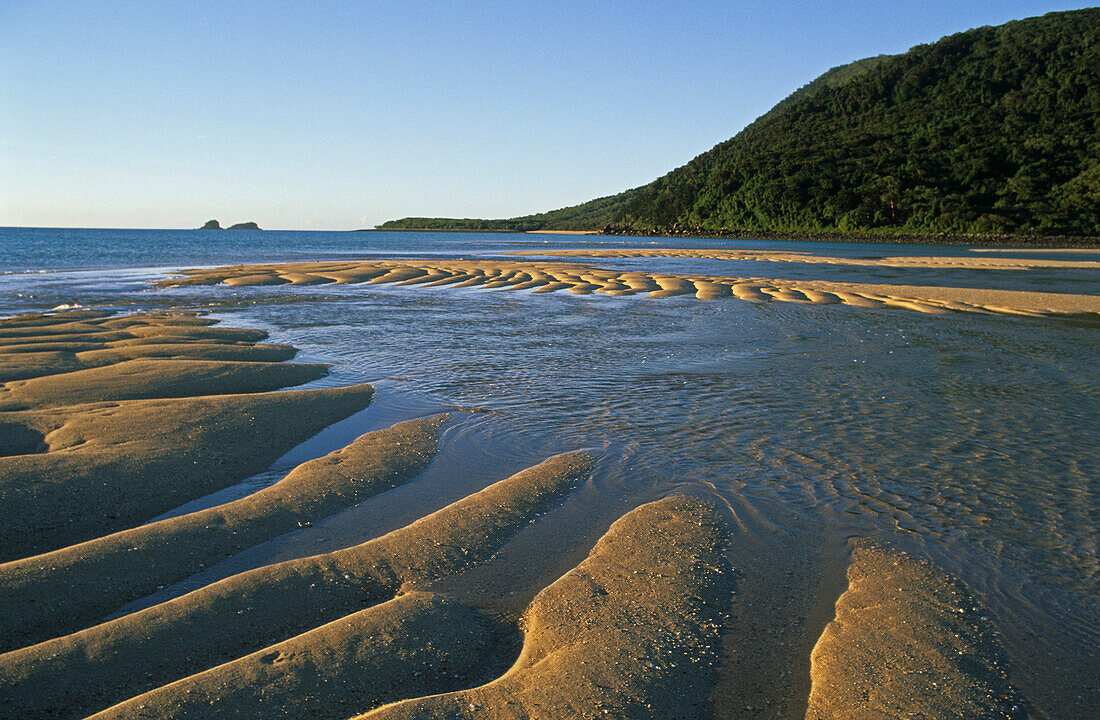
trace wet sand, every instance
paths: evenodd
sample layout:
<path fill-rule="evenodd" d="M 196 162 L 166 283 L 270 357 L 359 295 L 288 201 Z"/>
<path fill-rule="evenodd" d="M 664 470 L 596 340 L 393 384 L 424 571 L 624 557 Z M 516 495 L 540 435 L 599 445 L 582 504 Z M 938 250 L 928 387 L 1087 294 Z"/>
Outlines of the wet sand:
<path fill-rule="evenodd" d="M 353 546 L 249 570 L 131 614 L 105 619 L 129 601 L 261 541 L 349 507 L 414 478 L 433 457 L 446 416 L 432 416 L 363 435 L 344 448 L 300 465 L 275 484 L 238 501 L 152 523 L 156 515 L 265 468 L 291 446 L 370 403 L 370 386 L 290 391 L 275 389 L 314 376 L 316 366 L 283 363 L 293 353 L 282 347 L 260 361 L 262 333 L 210 327 L 192 314 L 153 314 L 116 318 L 92 312 L 0 320 L 0 354 L 26 354 L 29 377 L 7 382 L 8 404 L 0 408 L 0 490 L 6 523 L 0 581 L 6 603 L 0 614 L 0 718 L 461 718 L 960 717 L 1027 717 L 1027 702 L 1010 686 L 1010 670 L 975 598 L 944 572 L 885 546 L 858 545 L 847 568 L 847 589 L 832 565 L 771 556 L 754 546 L 736 509 L 677 494 L 642 505 L 615 521 L 579 565 L 548 581 L 519 612 L 496 594 L 480 594 L 471 579 L 525 528 L 562 503 L 592 475 L 594 457 L 580 451 L 557 455 L 505 478 L 482 478 L 482 489 L 396 530 Z M 409 264 L 376 262 L 263 266 L 193 273 L 192 282 L 452 282 L 472 286 L 641 292 L 723 297 L 724 280 L 604 272 L 575 265 Z M 822 633 L 804 618 L 815 595 L 835 587 L 836 611 Z M 783 302 L 796 291 L 769 285 L 754 292 Z M 155 346 L 154 354 L 134 356 L 119 348 Z M 216 358 L 208 345 L 234 349 Z M 786 566 L 786 585 L 770 575 Z"/>
<path fill-rule="evenodd" d="M 812 686 L 806 720 L 913 717 L 928 718 L 1025 718 L 1030 715 L 1026 701 L 1008 680 L 1008 665 L 997 636 L 976 601 L 963 586 L 932 566 L 892 549 L 865 544 L 855 550 L 848 572 L 848 587 L 837 601 L 835 618 L 827 627 L 811 654 Z"/>
<path fill-rule="evenodd" d="M 256 345 L 265 332 L 208 327 L 212 322 L 187 313 L 113 317 L 86 311 L 0 321 L 0 358 L 11 356 L 29 379 L 12 380 L 0 385 L 0 517 L 0 562 L 57 549 L 135 526 L 196 497 L 227 487 L 266 468 L 273 460 L 328 425 L 366 407 L 373 392 L 369 386 L 316 390 L 268 392 L 313 380 L 327 373 L 326 366 L 276 362 L 293 354 L 292 348 Z M 207 359 L 220 351 L 236 357 L 235 361 Z M 55 347 L 44 354 L 26 348 Z M 156 354 L 140 355 L 152 346 Z"/>
<path fill-rule="evenodd" d="M 416 476 L 435 453 L 436 436 L 445 416 L 401 423 L 388 429 L 365 434 L 349 446 L 299 466 L 278 483 L 245 498 L 205 510 L 155 522 L 29 558 L 0 565 L 0 591 L 7 601 L 0 609 L 0 626 L 9 628 L 0 648 L 15 648 L 81 629 L 130 601 L 141 598 L 261 542 L 312 523 Z"/>
<path fill-rule="evenodd" d="M 224 284 L 230 286 L 344 284 L 352 283 L 391 284 L 428 288 L 442 286 L 496 290 L 524 290 L 539 294 L 566 290 L 575 294 L 600 293 L 615 296 L 643 295 L 649 298 L 688 296 L 709 300 L 730 299 L 754 302 L 784 302 L 849 305 L 864 308 L 909 310 L 930 314 L 950 314 L 956 312 L 1033 316 L 1100 315 L 1100 295 L 1036 292 L 973 288 L 937 287 L 750 277 L 728 277 L 608 270 L 582 264 L 529 261 L 460 260 L 435 262 L 370 261 L 239 266 L 184 271 L 185 277 L 158 282 L 163 287 Z"/>

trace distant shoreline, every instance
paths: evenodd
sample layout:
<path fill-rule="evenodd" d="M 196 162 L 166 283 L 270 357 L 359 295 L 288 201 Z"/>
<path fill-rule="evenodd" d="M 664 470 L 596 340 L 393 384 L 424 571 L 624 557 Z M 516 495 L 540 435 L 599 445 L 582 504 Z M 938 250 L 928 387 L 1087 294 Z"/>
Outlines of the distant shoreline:
<path fill-rule="evenodd" d="M 602 233 L 597 230 L 523 230 L 501 229 L 441 228 L 366 228 L 354 230 L 356 232 L 432 232 L 455 233 L 498 233 L 521 234 L 545 234 L 568 235 L 598 235 Z"/>
<path fill-rule="evenodd" d="M 507 229 L 482 229 L 460 228 L 448 228 L 444 229 L 440 228 L 360 228 L 352 232 L 429 232 L 452 233 L 502 233 L 523 234 L 524 231 L 511 230 Z"/>
<path fill-rule="evenodd" d="M 354 232 L 425 232 L 448 233 L 488 233 L 613 236 L 622 237 L 678 238 L 739 240 L 770 240 L 804 242 L 832 242 L 937 245 L 957 245 L 997 247 L 1063 249 L 1100 249 L 1100 236 L 987 235 L 947 233 L 917 233 L 913 234 L 827 231 L 755 231 L 684 229 L 678 228 L 645 230 L 607 226 L 600 230 L 531 230 L 442 228 L 387 228 L 359 229 Z"/>
<path fill-rule="evenodd" d="M 988 235 L 939 233 L 890 234 L 884 233 L 825 231 L 756 231 L 685 229 L 678 228 L 645 230 L 607 226 L 597 233 L 602 236 L 685 238 L 710 239 L 758 240 L 900 244 L 915 244 L 1030 247 L 1083 249 L 1100 249 L 1100 236 L 1091 236 Z"/>

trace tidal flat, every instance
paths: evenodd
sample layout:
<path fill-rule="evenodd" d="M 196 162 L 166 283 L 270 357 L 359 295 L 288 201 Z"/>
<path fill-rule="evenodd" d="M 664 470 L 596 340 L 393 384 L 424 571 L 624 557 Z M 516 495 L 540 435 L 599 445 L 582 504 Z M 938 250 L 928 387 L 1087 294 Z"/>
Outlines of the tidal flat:
<path fill-rule="evenodd" d="M 0 717 L 637 718 L 1088 718 L 1100 701 L 1100 613 L 1095 521 L 1100 511 L 1100 378 L 1095 371 L 1100 323 L 1100 254 L 802 244 L 668 242 L 491 235 L 374 234 L 302 233 L 295 252 L 274 232 L 269 247 L 212 249 L 161 237 L 150 231 L 129 262 L 91 270 L 46 257 L 0 274 L 0 453 L 1 550 Z"/>

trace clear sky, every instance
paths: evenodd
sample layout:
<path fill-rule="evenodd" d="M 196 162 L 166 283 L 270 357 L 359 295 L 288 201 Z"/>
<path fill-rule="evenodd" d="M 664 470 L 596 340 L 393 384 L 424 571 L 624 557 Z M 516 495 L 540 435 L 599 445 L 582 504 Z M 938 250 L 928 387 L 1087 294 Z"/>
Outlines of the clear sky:
<path fill-rule="evenodd" d="M 505 2 L 286 2 L 275 0 L 156 2 L 0 0 L 0 226 L 137 227 L 196 227 L 211 217 L 228 223 L 251 220 L 271 229 L 352 229 L 404 216 L 508 217 L 570 205 L 644 184 L 730 137 L 785 96 L 831 67 L 874 54 L 899 52 L 974 27 L 1089 5 L 1045 0 L 850 0 L 799 3 L 790 0 Z"/>

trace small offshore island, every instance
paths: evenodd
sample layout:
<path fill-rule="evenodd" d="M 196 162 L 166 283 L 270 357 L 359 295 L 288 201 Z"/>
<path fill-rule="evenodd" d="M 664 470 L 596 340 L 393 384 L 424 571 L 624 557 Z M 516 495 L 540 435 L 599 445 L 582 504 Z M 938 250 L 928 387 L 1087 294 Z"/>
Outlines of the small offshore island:
<path fill-rule="evenodd" d="M 208 221 L 199 229 L 204 230 L 219 230 L 223 229 L 234 230 L 262 230 L 255 222 L 246 222 L 234 224 L 226 228 L 222 228 L 218 220 L 212 219 Z"/>

